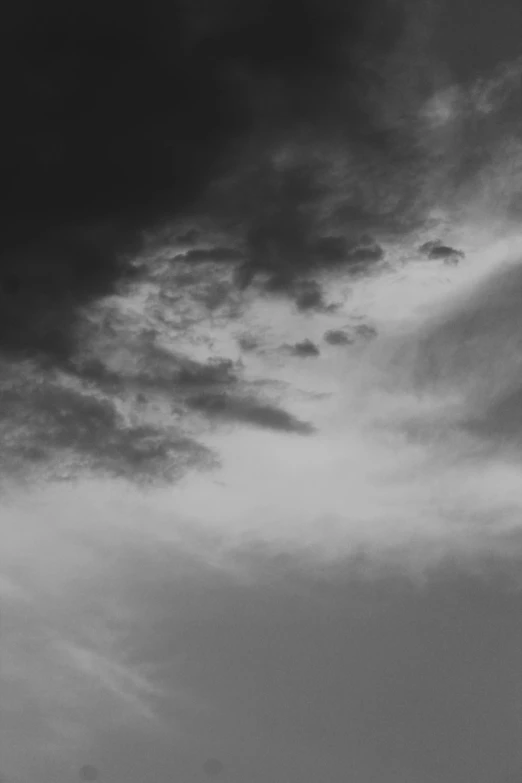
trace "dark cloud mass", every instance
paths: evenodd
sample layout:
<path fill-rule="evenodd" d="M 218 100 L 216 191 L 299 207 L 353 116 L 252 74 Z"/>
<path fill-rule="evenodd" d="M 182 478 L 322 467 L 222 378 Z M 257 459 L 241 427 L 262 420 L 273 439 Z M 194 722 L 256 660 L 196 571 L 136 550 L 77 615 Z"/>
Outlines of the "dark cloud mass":
<path fill-rule="evenodd" d="M 209 185 L 233 179 L 225 221 L 249 225 L 246 240 L 255 267 L 300 263 L 295 254 L 310 242 L 295 208 L 309 200 L 306 169 L 300 164 L 273 204 L 271 192 L 261 193 L 257 176 L 255 201 L 263 209 L 254 217 L 251 203 L 242 213 L 229 203 L 246 199 L 249 164 L 257 171 L 268 150 L 302 137 L 304 142 L 341 133 L 347 141 L 363 138 L 373 120 L 364 112 L 364 86 L 371 77 L 367 65 L 390 49 L 399 28 L 401 13 L 383 0 L 364 3 L 259 0 L 244 5 L 233 0 L 191 3 L 158 1 L 124 4 L 118 0 L 71 3 L 55 0 L 44 5 L 26 3 L 3 11 L 2 70 L 3 119 L 0 167 L 4 195 L 0 244 L 0 281 L 3 296 L 18 299 L 6 315 L 0 346 L 4 352 L 61 355 L 71 351 L 77 308 L 111 291 L 129 270 L 127 260 L 139 247 L 141 230 L 195 211 Z M 189 260 L 237 258 L 237 250 L 189 250 Z M 44 326 L 37 332 L 23 327 L 24 315 L 35 312 Z M 274 255 L 267 249 L 272 236 L 280 248 Z M 278 209 L 289 203 L 276 222 L 269 209 Z M 281 259 L 290 247 L 292 259 Z"/>
<path fill-rule="evenodd" d="M 212 426 L 235 425 L 302 435 L 314 433 L 314 427 L 275 404 L 260 397 L 258 389 L 243 382 L 239 364 L 220 357 L 203 362 L 154 347 L 147 335 L 137 335 L 131 348 L 135 363 L 126 370 L 115 370 L 99 359 L 88 357 L 60 372 L 31 362 L 15 364 L 4 361 L 0 386 L 0 434 L 3 446 L 1 459 L 2 480 L 70 479 L 83 474 L 123 479 L 142 485 L 159 485 L 177 480 L 190 469 L 207 470 L 217 466 L 217 455 L 202 442 L 201 432 Z"/>
<path fill-rule="evenodd" d="M 176 479 L 190 467 L 209 468 L 216 463 L 211 451 L 184 432 L 175 421 L 163 421 L 159 427 L 156 423 L 139 422 L 126 414 L 123 406 L 126 383 L 120 377 L 108 396 L 71 384 L 71 378 L 61 378 L 27 367 L 15 374 L 5 365 L 0 393 L 0 428 L 3 446 L 1 459 L 2 481 L 7 477 L 18 479 L 68 479 L 81 474 L 99 475 L 126 479 L 139 484 L 159 483 Z"/>
<path fill-rule="evenodd" d="M 0 548 L 0 782 L 19 783 L 213 783 L 522 783 L 522 531 L 522 123 L 522 2 L 513 0 L 12 0 L 0 13 Z"/>
<path fill-rule="evenodd" d="M 448 36 L 450 9 L 445 4 L 350 0 L 256 0 L 247 4 L 234 0 L 154 0 L 124 5 L 120 0 L 69 3 L 55 0 L 45 4 L 9 5 L 2 18 L 2 75 L 3 115 L 0 167 L 4 195 L 0 239 L 0 286 L 2 298 L 15 302 L 2 308 L 1 351 L 59 358 L 74 351 L 74 333 L 79 308 L 112 291 L 132 270 L 129 260 L 140 247 L 143 230 L 183 217 L 205 215 L 233 234 L 239 246 L 188 250 L 184 260 L 245 261 L 238 283 L 246 286 L 256 272 L 266 273 L 279 290 L 310 269 L 341 263 L 371 263 L 383 257 L 378 242 L 356 247 L 356 234 L 378 224 L 395 228 L 417 218 L 424 202 L 422 179 L 426 174 L 415 111 L 432 89 L 439 59 L 458 73 L 458 60 Z M 477 124 L 470 115 L 468 124 L 477 148 L 497 132 L 489 119 Z M 185 229 L 187 243 L 196 242 L 197 228 Z M 508 24 L 517 15 L 514 9 L 498 16 Z"/>
<path fill-rule="evenodd" d="M 205 261 L 203 262 L 212 261 L 218 262 L 223 261 L 231 261 L 241 259 L 243 258 L 243 253 L 235 248 L 219 247 L 214 248 L 189 250 L 184 257 L 185 260 L 192 262 Z"/>
<path fill-rule="evenodd" d="M 3 119 L 0 170 L 4 197 L 0 225 L 0 353 L 8 362 L 20 362 L 17 378 L 31 360 L 72 376 L 79 388 L 104 397 L 138 395 L 166 395 L 170 385 L 184 406 L 197 394 L 215 394 L 215 384 L 235 385 L 236 368 L 195 367 L 165 359 L 156 343 L 138 349 L 143 373 L 108 365 L 99 355 L 86 357 L 85 320 L 100 303 L 139 282 L 159 285 L 163 321 L 178 319 L 178 335 L 193 317 L 182 310 L 190 296 L 214 316 L 230 296 L 230 286 L 211 277 L 211 265 L 233 270 L 235 291 L 259 282 L 269 296 L 289 296 L 302 314 L 331 311 L 315 275 L 341 267 L 353 273 L 368 272 L 386 258 L 384 238 L 420 225 L 435 194 L 430 171 L 439 160 L 417 110 L 435 89 L 441 61 L 450 84 L 460 65 L 447 31 L 451 10 L 447 3 L 376 0 L 255 0 L 249 4 L 234 0 L 140 0 L 136 3 L 52 0 L 44 5 L 31 2 L 8 6 L 2 16 L 1 78 Z M 454 178 L 461 189 L 507 126 L 516 137 L 517 85 L 496 53 L 497 89 L 484 78 L 471 96 L 469 79 L 461 78 L 466 96 L 440 190 L 444 194 Z M 235 397 L 225 405 L 227 413 L 262 425 L 293 429 L 262 407 L 247 414 Z M 142 261 L 156 239 L 173 250 L 162 278 L 157 260 Z M 460 252 L 439 242 L 428 253 L 449 262 L 460 259 Z M 292 349 L 297 356 L 317 356 L 320 348 L 307 340 Z M 110 430 L 120 430 L 104 407 L 95 408 Z M 494 101 L 495 111 L 478 110 L 480 101 Z M 499 18 L 516 18 L 513 9 Z M 73 403 L 84 411 L 84 399 Z"/>

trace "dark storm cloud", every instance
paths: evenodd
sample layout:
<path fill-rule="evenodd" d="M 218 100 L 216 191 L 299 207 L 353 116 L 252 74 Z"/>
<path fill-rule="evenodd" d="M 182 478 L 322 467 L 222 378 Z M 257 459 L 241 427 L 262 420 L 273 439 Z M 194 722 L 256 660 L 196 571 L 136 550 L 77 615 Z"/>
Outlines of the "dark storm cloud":
<path fill-rule="evenodd" d="M 2 67 L 3 122 L 0 161 L 4 198 L 0 244 L 0 283 L 4 297 L 13 297 L 17 303 L 3 310 L 2 351 L 62 357 L 73 351 L 75 318 L 78 308 L 111 291 L 129 270 L 128 257 L 140 247 L 140 230 L 195 210 L 209 185 L 232 173 L 239 201 L 245 197 L 245 160 L 263 158 L 266 149 L 296 140 L 303 133 L 308 140 L 339 131 L 347 142 L 359 143 L 374 121 L 366 118 L 362 97 L 371 76 L 366 64 L 389 50 L 400 32 L 401 14 L 383 0 L 366 3 L 260 0 L 246 4 L 230 0 L 188 3 L 155 1 L 124 4 L 118 0 L 71 3 L 55 0 L 43 6 L 11 6 L 3 14 Z M 299 218 L 287 208 L 279 222 L 271 216 L 247 214 L 247 245 L 255 267 L 281 264 L 294 269 L 300 249 L 306 246 L 304 265 L 314 253 Z M 290 183 L 298 193 L 279 196 L 277 202 L 306 203 L 310 195 Z M 280 246 L 271 261 L 262 258 L 273 234 Z M 41 329 L 24 326 L 34 312 Z M 208 254 L 227 260 L 223 249 Z M 196 248 L 192 261 L 206 256 Z M 30 270 L 38 267 L 38 281 Z M 289 261 L 281 257 L 289 249 Z"/>
<path fill-rule="evenodd" d="M 331 0 L 257 0 L 247 4 L 234 0 L 123 3 L 119 0 L 70 3 L 54 0 L 44 6 L 12 6 L 3 14 L 2 67 L 3 118 L 0 169 L 4 191 L 0 245 L 0 294 L 3 299 L 0 348 L 5 354 L 45 356 L 59 362 L 74 352 L 78 312 L 136 272 L 130 260 L 141 248 L 142 231 L 179 218 L 190 226 L 177 240 L 193 246 L 202 239 L 201 214 L 229 233 L 233 242 L 217 247 L 193 247 L 179 260 L 243 262 L 237 273 L 236 284 L 245 288 L 258 272 L 268 278 L 268 289 L 281 292 L 314 269 L 344 264 L 363 269 L 383 257 L 379 243 L 357 244 L 357 234 L 368 229 L 403 230 L 407 220 L 420 219 L 419 185 L 426 173 L 414 113 L 433 87 L 432 63 L 449 55 L 451 44 L 439 35 L 450 12 L 443 3 L 427 5 Z M 461 117 L 459 147 L 471 149 L 481 166 L 499 129 L 497 113 L 479 118 L 471 109 Z M 502 124 L 515 128 L 518 102 L 513 87 L 511 97 L 502 100 Z M 339 176 L 337 162 L 320 157 L 326 150 L 349 161 L 347 177 Z M 462 157 L 454 176 L 466 179 L 477 167 Z M 276 151 L 298 151 L 293 160 L 275 162 Z M 407 76 L 414 69 L 419 75 L 412 87 Z M 429 45 L 430 24 L 435 34 Z"/>
<path fill-rule="evenodd" d="M 200 237 L 200 232 L 195 228 L 191 228 L 177 235 L 178 241 L 185 244 L 192 244 L 196 242 Z"/>
<path fill-rule="evenodd" d="M 376 220 L 375 214 L 379 198 L 377 192 L 366 196 L 366 204 L 360 202 L 356 217 L 345 213 L 359 198 L 358 186 L 352 181 L 345 185 L 334 183 L 336 163 L 313 155 L 306 147 L 280 161 L 261 155 L 254 161 L 249 161 L 234 180 L 217 184 L 209 199 L 209 212 L 214 211 L 225 225 L 228 221 L 242 242 L 245 261 L 238 271 L 238 284 L 245 289 L 257 276 L 264 280 L 268 292 L 293 294 L 299 285 L 306 285 L 308 277 L 318 270 L 344 268 L 360 271 L 369 268 L 384 257 L 384 251 L 376 241 L 366 236 L 359 237 L 360 230 Z M 340 203 L 329 203 L 335 193 Z M 313 154 L 313 138 L 309 144 Z"/>
<path fill-rule="evenodd" d="M 133 268 L 125 263 L 126 255 L 133 249 L 130 236 L 124 237 L 116 227 L 91 226 L 82 228 L 62 227 L 48 232 L 46 236 L 3 252 L 0 259 L 0 350 L 5 354 L 16 356 L 51 355 L 55 360 L 64 360 L 73 350 L 75 338 L 74 330 L 76 311 L 86 300 L 95 299 L 107 293 L 107 276 L 121 281 L 133 279 Z M 117 248 L 123 254 L 118 257 Z"/>
<path fill-rule="evenodd" d="M 473 4 L 468 0 L 443 0 L 439 4 L 439 11 L 433 33 L 434 44 L 443 57 L 445 62 L 457 80 L 468 81 L 489 72 L 502 61 L 511 60 L 520 54 L 520 37 L 518 33 L 522 26 L 522 9 L 517 0 L 485 0 L 481 4 L 479 13 L 472 16 Z M 465 33 L 466 46 L 462 45 Z"/>

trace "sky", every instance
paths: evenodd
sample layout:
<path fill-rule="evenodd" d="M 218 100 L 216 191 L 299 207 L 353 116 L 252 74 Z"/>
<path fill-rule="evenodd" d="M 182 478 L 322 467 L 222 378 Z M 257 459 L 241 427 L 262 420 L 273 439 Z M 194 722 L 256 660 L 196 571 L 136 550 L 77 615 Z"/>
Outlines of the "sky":
<path fill-rule="evenodd" d="M 522 779 L 522 322 L 521 6 L 513 0 L 472 4 L 467 0 L 373 0 L 364 3 L 335 0 L 218 0 L 66 3 L 53 0 L 44 9 L 21 3 L 2 10 L 3 141 L 0 157 L 5 206 L 0 217 L 0 778 L 3 783 L 208 783 L 520 783 Z"/>

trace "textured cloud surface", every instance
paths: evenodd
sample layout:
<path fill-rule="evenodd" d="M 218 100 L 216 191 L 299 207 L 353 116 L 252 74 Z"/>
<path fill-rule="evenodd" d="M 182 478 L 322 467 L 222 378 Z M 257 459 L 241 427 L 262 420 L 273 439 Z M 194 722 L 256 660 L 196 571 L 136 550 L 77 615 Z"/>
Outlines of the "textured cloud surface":
<path fill-rule="evenodd" d="M 513 783 L 520 780 L 522 721 L 522 493 L 521 340 L 522 234 L 520 230 L 520 49 L 513 35 L 521 10 L 507 0 L 473 14 L 465 3 L 427 2 L 151 2 L 127 8 L 111 3 L 53 4 L 42 13 L 21 6 L 4 13 L 5 140 L 0 157 L 4 186 L 11 193 L 0 245 L 0 600 L 0 777 L 8 783 L 126 782 L 331 783 Z"/>

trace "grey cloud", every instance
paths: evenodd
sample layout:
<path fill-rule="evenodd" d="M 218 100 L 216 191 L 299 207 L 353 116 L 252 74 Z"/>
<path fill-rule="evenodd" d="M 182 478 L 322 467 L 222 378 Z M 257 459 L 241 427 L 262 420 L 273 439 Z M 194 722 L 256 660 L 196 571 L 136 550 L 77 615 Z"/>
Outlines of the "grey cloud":
<path fill-rule="evenodd" d="M 311 434 L 314 430 L 313 425 L 300 420 L 288 412 L 269 403 L 264 403 L 258 400 L 246 397 L 211 393 L 204 394 L 192 397 L 189 402 L 190 407 L 205 414 L 209 417 L 271 430 L 304 435 Z"/>
<path fill-rule="evenodd" d="M 439 240 L 432 240 L 423 244 L 418 250 L 426 255 L 427 255 L 429 259 L 442 259 L 449 263 L 455 264 L 465 257 L 464 252 L 449 246 L 445 245 Z"/>
<path fill-rule="evenodd" d="M 359 324 L 355 329 L 355 333 L 359 336 L 366 339 L 371 339 L 376 337 L 378 333 L 376 328 L 371 325 L 367 324 Z"/>
<path fill-rule="evenodd" d="M 353 339 L 346 332 L 339 330 L 329 330 L 324 334 L 324 339 L 328 344 L 333 345 L 346 345 L 352 343 Z"/>
<path fill-rule="evenodd" d="M 227 262 L 241 260 L 244 256 L 243 252 L 233 247 L 216 247 L 210 248 L 193 249 L 184 254 L 183 260 L 196 263 L 199 262 Z"/>
<path fill-rule="evenodd" d="M 423 394 L 437 394 L 444 400 L 448 395 L 448 404 L 441 414 L 449 417 L 453 427 L 475 438 L 475 448 L 519 450 L 522 444 L 522 418 L 520 414 L 522 396 L 519 367 L 522 360 L 521 319 L 521 296 L 522 266 L 518 263 L 504 265 L 488 275 L 407 343 L 400 366 L 404 378 Z"/>
<path fill-rule="evenodd" d="M 311 357 L 315 357 L 320 355 L 320 350 L 311 340 L 307 339 L 302 341 L 295 344 L 294 346 L 290 346 L 289 350 L 296 356 L 304 358 Z"/>
<path fill-rule="evenodd" d="M 286 411 L 245 391 L 240 364 L 218 357 L 206 362 L 199 362 L 167 350 L 158 345 L 153 331 L 142 330 L 135 335 L 128 346 L 119 342 L 117 330 L 112 336 L 118 349 L 129 350 L 132 361 L 127 369 L 117 369 L 94 352 L 67 364 L 60 374 L 29 364 L 21 368 L 17 363 L 4 363 L 4 382 L 0 391 L 0 425 L 5 445 L 2 460 L 5 475 L 22 478 L 35 475 L 72 477 L 84 473 L 117 477 L 140 483 L 174 481 L 189 469 L 207 469 L 217 466 L 217 457 L 187 431 L 195 421 L 186 414 L 197 413 L 207 424 L 219 420 L 295 434 L 310 434 L 315 428 Z"/>
<path fill-rule="evenodd" d="M 228 359 L 217 357 L 211 359 L 207 362 L 198 362 L 186 356 L 171 352 L 155 344 L 154 336 L 150 342 L 145 333 L 142 339 L 137 338 L 132 347 L 136 368 L 132 371 L 118 371 L 111 369 L 100 359 L 95 356 L 77 360 L 74 364 L 68 365 L 68 371 L 81 382 L 90 383 L 97 389 L 114 394 L 130 390 L 135 393 L 171 395 L 177 393 L 188 393 L 202 389 L 234 385 L 238 379 L 238 368 L 234 362 Z"/>
<path fill-rule="evenodd" d="M 382 248 L 369 236 L 360 236 L 360 226 L 371 222 L 373 205 L 363 208 L 358 222 L 339 214 L 339 204 L 335 210 L 329 204 L 333 194 L 339 196 L 340 184 L 329 180 L 335 179 L 335 165 L 306 154 L 296 155 L 294 159 L 277 165 L 269 156 L 252 166 L 234 186 L 229 183 L 215 194 L 215 210 L 232 213 L 236 221 L 236 230 L 244 244 L 246 260 L 237 273 L 237 284 L 245 289 L 257 276 L 264 280 L 268 292 L 293 294 L 297 286 L 306 284 L 308 276 L 317 270 L 332 268 L 353 268 L 356 273 L 370 267 L 385 256 Z M 356 186 L 352 183 L 352 191 L 347 199 L 358 200 L 355 194 Z M 244 194 L 244 198 L 236 202 L 238 195 Z"/>
<path fill-rule="evenodd" d="M 274 276 L 267 281 L 265 287 L 265 291 L 270 294 L 279 295 L 287 298 L 294 303 L 299 312 L 321 312 L 325 313 L 335 311 L 339 305 L 326 303 L 321 285 L 315 280 L 306 278 L 306 275 L 294 277 L 285 275 L 280 272 L 277 276 Z"/>
<path fill-rule="evenodd" d="M 246 9 L 231 0 L 191 3 L 155 0 L 130 6 L 111 0 L 99 12 L 97 2 L 72 6 L 56 1 L 47 14 L 36 8 L 10 11 L 5 20 L 4 72 L 12 75 L 4 91 L 5 136 L 0 163 L 6 194 L 0 245 L 0 351 L 7 355 L 40 358 L 59 365 L 76 354 L 79 321 L 85 308 L 110 295 L 136 273 L 135 258 L 144 249 L 144 237 L 157 229 L 183 223 L 178 241 L 206 243 L 208 222 L 231 238 L 214 249 L 193 247 L 178 257 L 186 263 L 212 261 L 239 266 L 235 282 L 243 289 L 258 275 L 269 279 L 268 288 L 279 293 L 315 270 L 341 265 L 363 272 L 384 257 L 379 242 L 357 244 L 360 231 L 401 234 L 424 221 L 427 208 L 455 184 L 456 199 L 489 161 L 492 148 L 498 159 L 504 136 L 518 137 L 519 103 L 515 78 L 509 78 L 509 93 L 490 114 L 473 110 L 464 113 L 443 167 L 447 171 L 437 192 L 431 170 L 440 164 L 421 143 L 414 113 L 430 94 L 441 57 L 448 55 L 435 15 L 415 12 L 411 4 L 391 4 L 383 0 L 350 3 L 286 0 L 257 0 Z M 519 189 L 513 185 L 505 206 L 518 211 Z M 446 10 L 458 23 L 462 11 Z"/>
<path fill-rule="evenodd" d="M 155 425 L 146 423 L 132 423 L 118 409 L 118 397 L 108 398 L 66 385 L 63 381 L 40 375 L 36 378 L 28 372 L 11 380 L 0 392 L 1 408 L 0 425 L 3 435 L 2 465 L 4 476 L 24 479 L 28 477 L 71 478 L 83 473 L 124 478 L 137 483 L 159 483 L 173 481 L 190 468 L 204 469 L 215 465 L 215 456 L 205 447 L 172 424 Z"/>
<path fill-rule="evenodd" d="M 384 258 L 384 252 L 381 246 L 368 235 L 363 235 L 357 240 L 349 240 L 344 237 L 326 237 L 316 242 L 314 248 L 323 263 L 341 265 L 346 268 L 354 267 L 358 271 L 371 268 L 373 264 Z"/>
<path fill-rule="evenodd" d="M 269 163 L 255 175 L 254 192 L 258 205 L 247 231 L 246 237 L 250 263 L 256 271 L 269 274 L 272 287 L 283 289 L 287 286 L 291 286 L 295 279 L 323 261 L 313 241 L 318 230 L 316 211 L 318 202 L 325 196 L 325 188 L 320 186 L 315 175 L 314 166 L 305 161 L 280 171 L 274 170 Z"/>
<path fill-rule="evenodd" d="M 327 236 L 314 240 L 311 246 L 312 251 L 323 264 L 339 264 L 343 262 L 348 254 L 348 243 L 345 237 L 341 236 Z"/>
<path fill-rule="evenodd" d="M 177 241 L 183 244 L 194 244 L 200 239 L 201 235 L 201 231 L 194 227 L 192 227 L 180 233 L 176 237 Z"/>
<path fill-rule="evenodd" d="M 254 336 L 250 335 L 242 335 L 238 340 L 238 344 L 243 351 L 248 352 L 254 351 L 258 346 L 258 342 Z"/>
<path fill-rule="evenodd" d="M 299 311 L 322 310 L 326 309 L 322 291 L 320 285 L 314 281 L 306 281 L 296 292 L 296 305 Z"/>
<path fill-rule="evenodd" d="M 415 352 L 414 366 L 416 383 L 426 388 L 435 384 L 440 388 L 468 388 L 475 393 L 481 388 L 484 394 L 492 393 L 502 395 L 509 393 L 518 382 L 518 370 L 519 358 L 522 354 L 521 331 L 521 291 L 522 268 L 518 263 L 498 269 L 490 274 L 437 318 L 412 341 Z"/>
<path fill-rule="evenodd" d="M 522 388 L 518 388 L 493 401 L 477 411 L 470 410 L 465 416 L 461 424 L 466 431 L 484 440 L 496 443 L 501 443 L 504 448 L 515 448 L 519 453 L 522 448 Z"/>
<path fill-rule="evenodd" d="M 357 246 L 351 249 L 347 255 L 348 264 L 360 264 L 367 265 L 382 260 L 384 257 L 384 252 L 381 246 L 376 243 L 374 243 L 367 245 Z"/>
<path fill-rule="evenodd" d="M 328 344 L 336 346 L 353 344 L 358 338 L 369 340 L 377 337 L 378 333 L 377 329 L 370 324 L 360 324 L 355 326 L 351 326 L 348 331 L 342 330 L 328 330 L 323 336 L 323 338 Z"/>
<path fill-rule="evenodd" d="M 312 192 L 300 176 L 297 190 L 282 183 L 263 189 L 261 178 L 248 176 L 252 161 L 266 159 L 274 149 L 302 139 L 310 157 L 319 142 L 326 144 L 342 127 L 347 147 L 358 147 L 377 121 L 369 115 L 364 96 L 368 61 L 383 59 L 398 39 L 405 14 L 381 0 L 343 5 L 335 1 L 257 0 L 244 7 L 233 0 L 191 3 L 158 0 L 130 5 L 114 0 L 69 5 L 58 0 L 45 13 L 37 6 L 6 12 L 2 71 L 11 75 L 4 89 L 4 136 L 0 164 L 6 197 L 0 241 L 0 284 L 5 296 L 16 300 L 11 307 L 2 306 L 0 351 L 61 363 L 76 352 L 75 331 L 83 308 L 114 292 L 133 270 L 132 258 L 143 248 L 144 234 L 180 219 L 186 225 L 198 224 L 208 216 L 209 192 L 222 181 L 232 182 L 233 197 L 226 209 L 210 211 L 224 229 L 247 228 L 249 253 L 254 267 L 291 273 L 311 263 L 310 234 L 299 214 Z M 239 260 L 238 250 L 221 247 L 216 250 L 190 249 L 184 258 L 193 262 Z M 40 269 L 41 281 L 18 260 L 22 254 Z M 191 244 L 198 238 L 190 229 L 184 240 Z M 374 20 L 387 18 L 386 33 Z M 36 316 L 40 327 L 25 326 Z M 347 55 L 360 49 L 366 58 Z"/>
<path fill-rule="evenodd" d="M 77 310 L 107 293 L 109 280 L 116 278 L 121 285 L 135 278 L 135 270 L 124 261 L 135 248 L 117 227 L 94 226 L 87 228 L 67 227 L 55 230 L 38 241 L 27 243 L 0 257 L 0 351 L 5 355 L 24 358 L 48 357 L 59 364 L 72 354 L 76 341 Z"/>
<path fill-rule="evenodd" d="M 176 380 L 181 387 L 199 388 L 197 387 L 211 387 L 217 385 L 229 385 L 234 383 L 237 379 L 234 364 L 231 360 L 218 358 L 210 361 L 205 364 L 187 360 L 181 361 L 181 368 L 177 371 Z"/>

